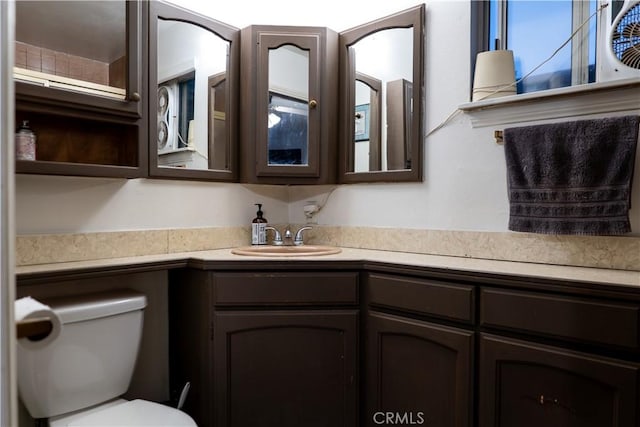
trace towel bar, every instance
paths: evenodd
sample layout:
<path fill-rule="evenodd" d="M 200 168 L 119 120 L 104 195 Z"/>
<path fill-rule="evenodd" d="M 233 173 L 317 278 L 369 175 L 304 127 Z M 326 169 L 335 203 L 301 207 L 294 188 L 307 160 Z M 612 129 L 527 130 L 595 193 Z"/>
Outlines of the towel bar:
<path fill-rule="evenodd" d="M 501 130 L 494 130 L 494 134 L 495 142 L 498 144 L 504 144 L 503 135 L 503 131 Z"/>
<path fill-rule="evenodd" d="M 17 332 L 17 338 L 29 338 L 37 341 L 44 338 L 50 334 L 53 329 L 53 324 L 49 318 L 34 318 L 16 322 Z"/>

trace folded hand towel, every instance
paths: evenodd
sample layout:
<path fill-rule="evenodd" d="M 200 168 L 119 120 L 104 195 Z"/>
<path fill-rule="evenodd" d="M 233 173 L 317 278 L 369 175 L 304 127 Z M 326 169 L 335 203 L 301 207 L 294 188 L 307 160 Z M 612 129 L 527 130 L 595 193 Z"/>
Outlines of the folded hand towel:
<path fill-rule="evenodd" d="M 550 234 L 602 235 L 615 235 L 631 232 L 628 214 L 640 121 L 638 116 L 619 117 L 549 124 L 505 129 L 504 135 L 510 209 L 509 230 Z"/>

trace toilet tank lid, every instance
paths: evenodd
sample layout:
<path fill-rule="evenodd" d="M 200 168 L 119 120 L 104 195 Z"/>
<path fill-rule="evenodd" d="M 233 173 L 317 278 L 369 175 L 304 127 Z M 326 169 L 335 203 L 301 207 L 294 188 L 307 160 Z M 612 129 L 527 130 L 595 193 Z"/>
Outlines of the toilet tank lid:
<path fill-rule="evenodd" d="M 54 312 L 60 317 L 61 323 L 66 324 L 105 317 L 143 309 L 146 307 L 146 298 L 144 294 L 128 289 L 78 295 L 40 299 L 41 302 L 51 307 Z"/>

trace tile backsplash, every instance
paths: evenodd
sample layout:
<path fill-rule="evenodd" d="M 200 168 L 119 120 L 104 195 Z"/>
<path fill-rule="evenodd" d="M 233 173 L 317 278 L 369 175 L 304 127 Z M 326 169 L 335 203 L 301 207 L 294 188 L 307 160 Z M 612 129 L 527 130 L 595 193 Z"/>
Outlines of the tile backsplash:
<path fill-rule="evenodd" d="M 473 258 L 612 269 L 640 271 L 640 237 L 549 236 L 524 233 L 457 231 L 387 228 L 316 226 L 304 236 L 307 244 L 325 244 L 345 247 Z M 163 230 L 151 230 L 73 234 L 18 235 L 16 245 L 16 261 L 18 266 L 52 263 L 175 253 L 226 248 L 248 245 L 250 241 L 250 231 L 248 227 L 212 227 Z"/>

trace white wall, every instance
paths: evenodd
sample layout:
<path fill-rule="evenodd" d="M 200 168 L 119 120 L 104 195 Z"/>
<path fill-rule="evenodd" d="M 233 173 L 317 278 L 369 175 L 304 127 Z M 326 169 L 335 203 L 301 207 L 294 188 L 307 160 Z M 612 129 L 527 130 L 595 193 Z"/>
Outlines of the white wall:
<path fill-rule="evenodd" d="M 242 185 L 173 180 L 84 178 L 74 177 L 48 177 L 28 175 L 18 175 L 16 182 L 16 204 L 18 208 L 17 228 L 18 234 L 35 234 L 135 230 L 249 225 L 255 214 L 256 209 L 253 203 L 262 203 L 266 218 L 275 223 L 287 222 L 287 188 L 246 186 Z"/>
<path fill-rule="evenodd" d="M 253 202 L 265 202 L 265 216 L 272 222 L 304 223 L 302 207 L 307 199 L 323 201 L 325 188 L 308 188 L 270 189 L 262 196 L 242 185 L 158 180 L 115 180 L 24 176 L 17 179 L 18 233 L 33 233 L 240 225 L 247 224 L 254 216 Z M 319 224 L 356 226 L 400 227 L 451 230 L 506 231 L 508 219 L 506 176 L 503 147 L 494 142 L 492 127 L 472 128 L 468 116 L 460 115 L 448 125 L 425 139 L 424 183 L 350 185 L 340 186 L 330 197 L 326 206 L 317 216 Z M 427 2 L 425 71 L 426 130 L 433 129 L 461 104 L 470 100 L 470 1 L 440 1 Z M 315 25 L 342 31 L 360 24 L 417 5 L 416 0 L 373 1 L 340 3 L 339 11 L 323 2 L 305 2 L 303 6 L 297 0 L 228 2 L 223 8 L 216 2 L 202 2 L 198 0 L 174 0 L 179 4 L 240 28 L 254 24 Z M 640 174 L 636 174 L 631 214 L 633 230 L 640 230 Z"/>

